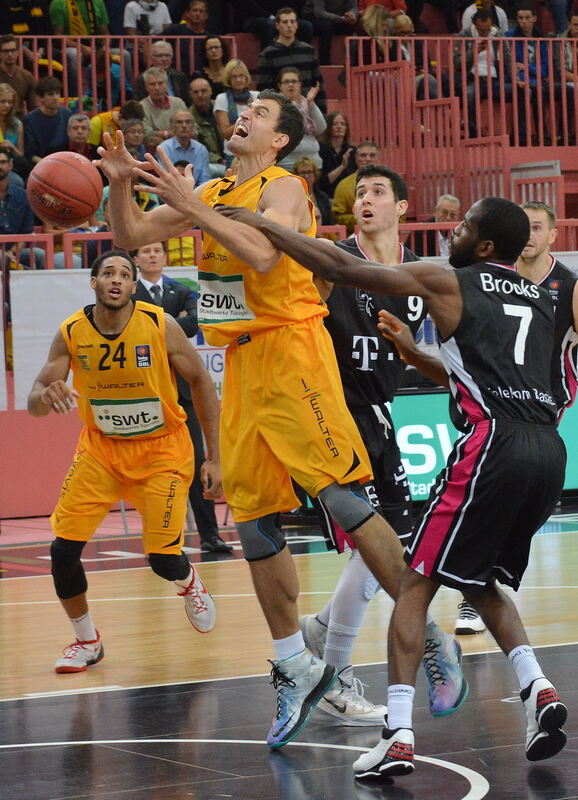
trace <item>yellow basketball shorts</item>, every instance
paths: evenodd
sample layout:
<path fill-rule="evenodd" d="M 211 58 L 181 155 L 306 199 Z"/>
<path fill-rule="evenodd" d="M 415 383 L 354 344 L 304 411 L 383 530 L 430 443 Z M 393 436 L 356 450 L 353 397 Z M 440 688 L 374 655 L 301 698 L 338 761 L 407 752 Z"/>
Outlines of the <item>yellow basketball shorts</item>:
<path fill-rule="evenodd" d="M 115 502 L 123 499 L 135 506 L 143 520 L 143 544 L 145 553 L 180 554 L 183 543 L 183 529 L 187 506 L 188 492 L 194 473 L 193 448 L 188 430 L 184 424 L 166 435 L 139 440 L 115 439 L 103 436 L 100 432 L 85 428 L 82 432 L 73 462 L 64 481 L 57 505 L 51 517 L 52 528 L 55 536 L 76 541 L 88 541 Z"/>
<path fill-rule="evenodd" d="M 251 520 L 271 513 L 287 511 L 300 505 L 291 485 L 291 477 L 313 497 L 332 483 L 346 484 L 355 481 L 366 482 L 372 474 L 364 445 L 346 405 L 333 345 L 320 317 L 257 334 L 245 344 L 233 343 L 227 348 L 221 419 L 221 458 L 225 495 L 236 522 Z"/>

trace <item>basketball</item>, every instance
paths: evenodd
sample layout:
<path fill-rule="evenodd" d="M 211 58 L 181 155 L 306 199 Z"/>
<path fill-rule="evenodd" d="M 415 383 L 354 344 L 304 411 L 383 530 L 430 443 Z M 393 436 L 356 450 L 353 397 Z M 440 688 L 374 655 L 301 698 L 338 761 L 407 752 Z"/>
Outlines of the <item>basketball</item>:
<path fill-rule="evenodd" d="M 72 226 L 85 222 L 98 208 L 102 199 L 103 184 L 99 171 L 87 158 L 77 153 L 64 151 L 46 156 L 34 167 L 29 176 L 27 186 L 28 200 L 34 212 L 39 218 L 55 224 Z"/>

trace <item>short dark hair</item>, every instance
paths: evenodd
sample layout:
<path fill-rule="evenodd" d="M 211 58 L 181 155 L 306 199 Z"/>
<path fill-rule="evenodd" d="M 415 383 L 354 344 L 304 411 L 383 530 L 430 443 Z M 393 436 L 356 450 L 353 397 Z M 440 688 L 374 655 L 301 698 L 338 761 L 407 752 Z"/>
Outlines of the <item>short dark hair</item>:
<path fill-rule="evenodd" d="M 527 215 L 521 207 L 512 201 L 496 197 L 488 197 L 479 201 L 480 212 L 475 221 L 477 228 L 479 240 L 491 240 L 494 244 L 494 258 L 500 258 L 507 262 L 514 262 L 526 246 L 531 233 L 529 220 Z"/>
<path fill-rule="evenodd" d="M 472 24 L 474 24 L 477 20 L 482 21 L 492 20 L 493 23 L 493 18 L 492 14 L 489 10 L 485 9 L 480 9 L 475 12 L 472 17 Z"/>
<path fill-rule="evenodd" d="M 4 45 L 14 43 L 18 45 L 18 40 L 16 36 L 12 34 L 5 34 L 0 37 L 0 49 Z"/>
<path fill-rule="evenodd" d="M 303 116 L 299 108 L 291 101 L 278 92 L 268 89 L 259 93 L 258 99 L 275 101 L 279 107 L 279 115 L 275 131 L 289 135 L 289 142 L 278 152 L 276 162 L 280 161 L 295 149 L 302 140 L 305 132 Z"/>
<path fill-rule="evenodd" d="M 61 95 L 63 89 L 61 81 L 57 78 L 53 76 L 45 76 L 38 81 L 35 86 L 35 94 L 40 97 L 52 92 L 59 92 Z"/>
<path fill-rule="evenodd" d="M 112 249 L 114 250 L 109 250 L 102 253 L 94 260 L 91 266 L 91 272 L 90 270 L 91 277 L 97 277 L 102 264 L 106 259 L 114 257 L 120 257 L 126 260 L 131 267 L 133 276 L 133 280 L 137 281 L 137 267 L 131 255 L 127 251 L 120 249 Z"/>
<path fill-rule="evenodd" d="M 201 3 L 204 5 L 207 12 L 209 11 L 209 5 L 208 0 L 189 0 L 189 1 L 186 8 L 189 9 L 195 3 Z"/>
<path fill-rule="evenodd" d="M 406 182 L 401 175 L 392 169 L 384 165 L 378 164 L 369 164 L 360 168 L 357 173 L 356 180 L 356 188 L 361 179 L 373 177 L 384 177 L 390 180 L 393 193 L 396 201 L 404 200 L 408 200 L 408 190 Z"/>
<path fill-rule="evenodd" d="M 523 0 L 516 3 L 516 9 L 515 7 L 516 15 L 520 11 L 530 11 L 536 17 L 536 8 L 535 3 L 530 0 Z"/>
<path fill-rule="evenodd" d="M 129 119 L 133 120 L 136 119 L 141 121 L 144 120 L 144 109 L 140 102 L 136 100 L 128 100 L 119 108 L 119 114 L 124 121 Z"/>
<path fill-rule="evenodd" d="M 275 15 L 275 18 L 276 22 L 280 22 L 280 17 L 283 15 L 291 14 L 292 13 L 298 16 L 296 10 L 291 7 L 283 7 L 279 9 L 278 9 Z"/>
<path fill-rule="evenodd" d="M 521 208 L 525 210 L 529 210 L 544 211 L 547 215 L 549 219 L 550 223 L 550 227 L 553 228 L 556 226 L 556 216 L 554 211 L 551 206 L 546 203 L 541 201 L 534 201 L 528 201 L 521 204 Z"/>
<path fill-rule="evenodd" d="M 173 161 L 173 166 L 177 167 L 181 166 L 185 166 L 184 167 L 188 166 L 190 162 L 185 159 L 180 159 L 174 162 Z"/>
<path fill-rule="evenodd" d="M 5 146 L 0 145 L 0 154 L 5 155 L 7 156 L 10 161 L 13 161 L 13 154 L 11 149 Z"/>
<path fill-rule="evenodd" d="M 290 66 L 285 66 L 278 72 L 277 77 L 277 84 L 280 85 L 282 77 L 286 74 L 296 74 L 301 82 L 302 81 L 302 77 L 300 72 L 298 68 Z"/>

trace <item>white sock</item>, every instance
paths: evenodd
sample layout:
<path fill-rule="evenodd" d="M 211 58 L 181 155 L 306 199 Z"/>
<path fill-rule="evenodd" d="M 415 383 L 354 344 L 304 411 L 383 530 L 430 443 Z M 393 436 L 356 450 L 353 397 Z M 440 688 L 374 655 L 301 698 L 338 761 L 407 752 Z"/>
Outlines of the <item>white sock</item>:
<path fill-rule="evenodd" d="M 354 551 L 346 565 L 340 577 L 331 602 L 331 612 L 324 654 L 324 661 L 340 670 L 352 663 L 352 651 L 370 600 L 375 592 L 377 585 L 370 570 L 363 561 L 358 551 Z"/>
<path fill-rule="evenodd" d="M 316 620 L 326 627 L 328 627 L 329 623 L 330 616 L 332 603 L 332 598 L 327 604 L 316 616 Z"/>
<path fill-rule="evenodd" d="M 98 637 L 98 635 L 91 618 L 90 612 L 87 612 L 79 618 L 71 618 L 70 620 L 76 637 L 80 642 L 95 641 Z"/>
<path fill-rule="evenodd" d="M 521 645 L 514 649 L 508 654 L 508 658 L 516 674 L 521 691 L 526 688 L 535 680 L 544 677 L 543 673 L 531 647 L 527 645 Z"/>
<path fill-rule="evenodd" d="M 387 728 L 393 730 L 400 728 L 412 729 L 412 720 L 413 704 L 415 693 L 414 687 L 402 684 L 388 686 L 387 707 L 388 707 L 387 720 Z"/>
<path fill-rule="evenodd" d="M 297 654 L 305 649 L 305 645 L 301 631 L 299 629 L 295 634 L 278 640 L 273 640 L 276 656 L 279 661 L 285 660 Z"/>
<path fill-rule="evenodd" d="M 190 566 L 190 570 L 188 576 L 183 579 L 178 579 L 173 582 L 178 587 L 183 589 L 187 588 L 195 576 L 195 572 L 192 566 Z"/>

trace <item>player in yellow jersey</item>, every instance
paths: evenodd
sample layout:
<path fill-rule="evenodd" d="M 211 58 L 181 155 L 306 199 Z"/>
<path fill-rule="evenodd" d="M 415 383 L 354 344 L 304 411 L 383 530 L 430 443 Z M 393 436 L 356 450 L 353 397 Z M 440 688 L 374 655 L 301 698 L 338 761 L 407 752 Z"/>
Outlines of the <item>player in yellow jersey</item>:
<path fill-rule="evenodd" d="M 144 549 L 154 573 L 174 583 L 185 600 L 186 615 L 198 631 L 207 632 L 214 627 L 216 615 L 214 602 L 182 550 L 187 497 L 194 470 L 192 443 L 185 423 L 186 415 L 177 402 L 175 370 L 190 383 L 193 400 L 207 442 L 207 457 L 200 471 L 207 497 L 220 497 L 221 483 L 218 449 L 218 399 L 209 375 L 178 324 L 158 306 L 130 299 L 136 288 L 136 266 L 129 254 L 116 250 L 101 254 L 91 266 L 91 283 L 97 301 L 65 319 L 55 337 L 47 359 L 29 395 L 28 408 L 31 415 L 65 414 L 77 405 L 84 424 L 76 453 L 51 520 L 55 538 L 51 546 L 52 571 L 56 592 L 71 621 L 76 637 L 55 665 L 56 673 L 82 672 L 103 658 L 102 640 L 91 619 L 86 597 L 87 581 L 80 558 L 82 550 L 114 502 L 124 498 L 133 503 L 142 516 Z M 73 389 L 65 383 L 70 370 L 73 374 Z"/>
<path fill-rule="evenodd" d="M 298 580 L 293 562 L 276 517 L 299 504 L 291 487 L 291 476 L 313 496 L 319 496 L 339 525 L 351 534 L 366 563 L 389 594 L 395 597 L 402 568 L 402 549 L 392 529 L 372 508 L 362 487 L 371 474 L 366 452 L 345 403 L 332 343 L 322 323 L 327 310 L 306 270 L 249 226 L 222 217 L 214 208 L 223 204 L 242 205 L 299 232 L 315 236 L 314 210 L 303 180 L 275 166 L 277 162 L 296 147 L 304 134 L 303 118 L 295 105 L 275 92 L 265 91 L 240 115 L 228 144 L 239 162 L 236 177 L 213 180 L 195 189 L 190 168 L 183 177 L 161 153 L 162 168 L 151 159 L 141 165 L 129 155 L 119 134 L 114 142 L 107 136 L 99 164 L 110 181 L 110 214 L 115 241 L 130 249 L 199 225 L 204 234 L 199 318 L 209 343 L 228 345 L 221 422 L 221 446 L 224 488 L 252 574 L 256 593 L 271 632 L 276 652 L 271 679 L 278 691 L 277 711 L 266 742 L 277 749 L 299 735 L 315 706 L 335 681 L 335 670 L 306 653 L 297 614 Z M 166 204 L 144 214 L 133 201 L 130 182 L 135 170 L 148 180 Z"/>

